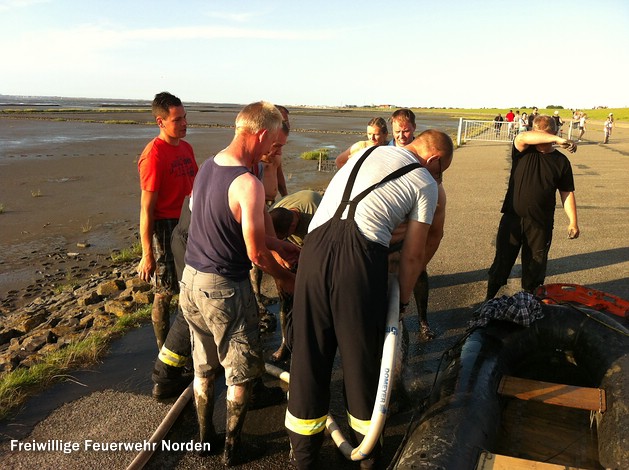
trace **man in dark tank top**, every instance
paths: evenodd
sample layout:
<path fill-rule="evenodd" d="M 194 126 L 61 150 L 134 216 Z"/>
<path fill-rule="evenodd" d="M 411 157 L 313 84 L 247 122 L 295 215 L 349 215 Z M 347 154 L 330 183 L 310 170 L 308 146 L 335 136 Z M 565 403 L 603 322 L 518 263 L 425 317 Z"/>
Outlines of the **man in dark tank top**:
<path fill-rule="evenodd" d="M 265 195 L 263 185 L 250 170 L 272 146 L 282 125 L 282 116 L 275 106 L 266 102 L 257 102 L 246 106 L 237 116 L 235 136 L 229 146 L 207 161 L 201 168 L 195 180 L 191 219 L 185 260 L 186 264 L 180 285 L 180 304 L 191 330 L 194 368 L 194 392 L 201 442 L 208 445 L 208 453 L 215 453 L 223 445 L 212 424 L 215 374 L 223 367 L 227 389 L 227 420 L 222 461 L 228 466 L 242 463 L 242 455 L 253 455 L 256 451 L 242 452 L 240 436 L 244 423 L 253 382 L 264 373 L 264 364 L 258 328 L 258 311 L 249 276 L 252 263 L 275 278 L 278 288 L 288 293 L 293 292 L 295 276 L 288 268 L 291 262 L 283 260 L 296 253 L 291 244 L 265 234 Z M 271 250 L 279 253 L 284 259 L 277 262 Z"/>

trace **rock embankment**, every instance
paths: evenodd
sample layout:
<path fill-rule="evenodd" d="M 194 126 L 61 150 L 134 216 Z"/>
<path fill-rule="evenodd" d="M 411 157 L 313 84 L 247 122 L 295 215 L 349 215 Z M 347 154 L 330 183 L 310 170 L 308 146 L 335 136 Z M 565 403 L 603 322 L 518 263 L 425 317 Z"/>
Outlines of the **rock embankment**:
<path fill-rule="evenodd" d="M 54 290 L 46 290 L 26 304 L 11 310 L 3 309 L 0 325 L 0 373 L 14 370 L 18 367 L 29 367 L 41 361 L 44 356 L 63 348 L 76 341 L 83 339 L 92 331 L 111 327 L 118 317 L 134 312 L 139 308 L 153 302 L 153 295 L 151 286 L 138 278 L 135 271 L 136 262 L 128 262 L 90 275 L 85 279 L 61 286 Z"/>

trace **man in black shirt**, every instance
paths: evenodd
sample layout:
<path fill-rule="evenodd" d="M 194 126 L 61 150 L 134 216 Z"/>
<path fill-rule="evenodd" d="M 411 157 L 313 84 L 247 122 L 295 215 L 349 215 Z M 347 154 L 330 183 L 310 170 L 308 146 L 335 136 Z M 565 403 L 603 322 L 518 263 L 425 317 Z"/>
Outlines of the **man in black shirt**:
<path fill-rule="evenodd" d="M 514 139 L 512 151 L 512 166 L 507 193 L 501 210 L 503 214 L 498 228 L 495 259 L 489 271 L 487 299 L 493 298 L 501 287 L 505 285 L 521 247 L 522 273 L 522 289 L 532 293 L 535 288 L 544 283 L 548 253 L 551 245 L 555 206 L 555 193 L 559 191 L 562 203 L 569 220 L 568 237 L 572 239 L 578 238 L 579 234 L 573 176 L 571 166 L 567 157 L 552 146 L 557 145 L 574 154 L 577 147 L 575 143 L 556 135 L 555 121 L 551 116 L 540 115 L 533 121 L 533 130 L 521 133 Z"/>

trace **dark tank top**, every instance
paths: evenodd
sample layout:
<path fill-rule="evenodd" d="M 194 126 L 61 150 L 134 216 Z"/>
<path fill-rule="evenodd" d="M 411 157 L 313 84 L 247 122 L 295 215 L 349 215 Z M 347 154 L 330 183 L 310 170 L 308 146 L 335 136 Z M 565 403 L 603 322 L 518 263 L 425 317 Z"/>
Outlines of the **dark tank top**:
<path fill-rule="evenodd" d="M 211 157 L 200 169 L 195 179 L 193 190 L 193 205 L 185 260 L 186 264 L 201 272 L 218 274 L 234 281 L 241 281 L 247 278 L 252 265 L 248 257 L 241 224 L 235 220 L 230 208 L 228 198 L 228 189 L 235 178 L 249 171 L 246 167 L 238 166 L 219 166 Z"/>

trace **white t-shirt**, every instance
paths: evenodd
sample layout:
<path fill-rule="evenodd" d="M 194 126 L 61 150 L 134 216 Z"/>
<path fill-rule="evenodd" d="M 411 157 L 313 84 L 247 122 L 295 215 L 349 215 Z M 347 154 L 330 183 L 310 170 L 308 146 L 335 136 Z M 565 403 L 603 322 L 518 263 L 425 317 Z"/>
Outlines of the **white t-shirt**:
<path fill-rule="evenodd" d="M 438 185 L 426 168 L 417 168 L 374 189 L 356 207 L 355 220 L 360 232 L 369 240 L 388 247 L 393 230 L 406 218 L 431 225 L 437 202 L 438 192 Z M 418 162 L 412 153 L 402 148 L 389 146 L 380 146 L 369 155 L 359 171 L 350 198 L 351 199 L 370 186 L 381 181 L 384 177 L 409 164 Z M 332 218 L 340 203 L 351 171 L 365 152 L 361 151 L 337 172 L 330 183 L 316 212 L 309 226 L 309 233 Z M 342 215 L 343 220 L 347 217 L 347 208 Z"/>

